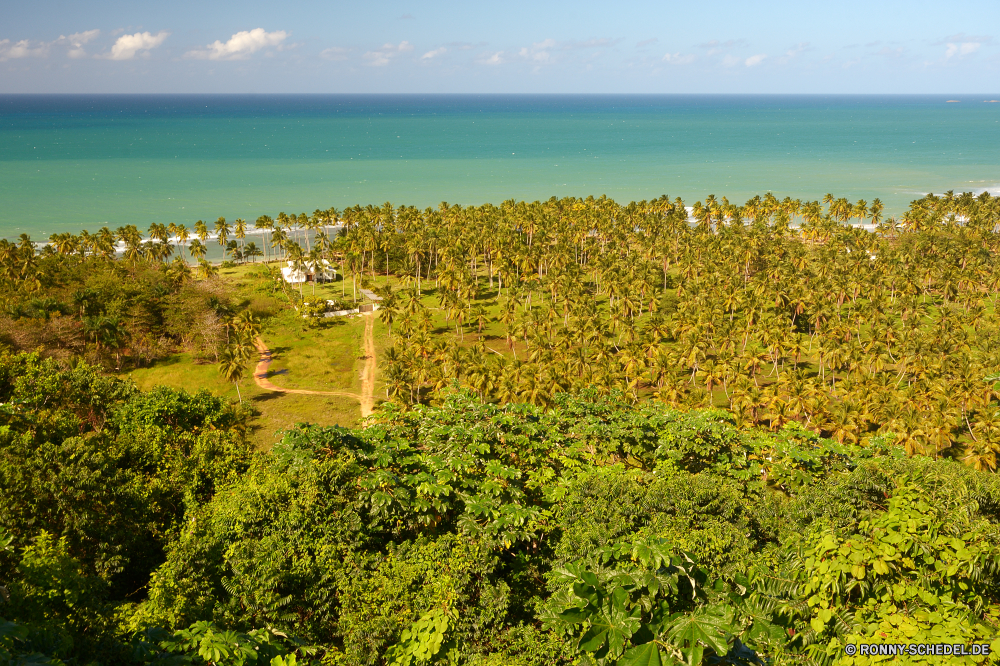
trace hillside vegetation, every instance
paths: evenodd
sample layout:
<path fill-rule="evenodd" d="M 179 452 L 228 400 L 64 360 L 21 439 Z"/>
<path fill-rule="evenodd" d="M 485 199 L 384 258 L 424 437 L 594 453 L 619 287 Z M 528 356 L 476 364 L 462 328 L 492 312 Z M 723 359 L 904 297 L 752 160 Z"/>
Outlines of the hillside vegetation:
<path fill-rule="evenodd" d="M 679 412 L 659 403 L 634 406 L 620 394 L 559 395 L 548 409 L 529 404 L 485 405 L 473 393 L 457 392 L 438 407 L 384 408 L 362 430 L 299 425 L 266 454 L 248 444 L 241 412 L 211 396 L 159 389 L 146 393 L 81 363 L 69 369 L 31 354 L 0 357 L 3 390 L 0 433 L 0 572 L 3 582 L 0 658 L 10 663 L 419 664 L 600 664 L 735 663 L 848 663 L 841 646 L 860 642 L 992 642 L 1000 624 L 997 563 L 1000 559 L 1000 486 L 994 476 L 951 461 L 907 456 L 886 437 L 861 446 L 822 439 L 793 423 L 775 432 L 739 429 L 723 411 Z"/>
<path fill-rule="evenodd" d="M 881 220 L 881 206 L 828 197 L 827 205 L 759 197 L 740 207 L 712 198 L 692 211 L 667 198 L 621 206 L 603 198 L 418 210 L 390 205 L 257 220 L 266 252 L 300 267 L 325 257 L 347 277 L 329 285 L 288 286 L 271 266 L 237 266 L 256 257 L 221 219 L 215 228 L 233 263 L 228 277 L 204 261 L 194 270 L 171 253 L 198 253 L 157 227 L 146 244 L 133 227 L 120 230 L 127 251 L 115 253 L 112 234 L 56 237 L 46 248 L 0 242 L 4 312 L 0 319 L 0 664 L 461 665 L 869 664 L 875 661 L 844 649 L 862 643 L 978 645 L 975 656 L 905 655 L 904 663 L 993 663 L 1000 654 L 1000 485 L 995 474 L 1000 437 L 996 297 L 999 200 L 951 194 L 917 200 L 900 220 Z M 350 328 L 321 318 L 327 299 L 351 303 L 363 287 L 382 293 L 380 362 L 386 401 L 358 428 L 318 425 L 315 403 L 270 446 L 260 446 L 262 395 L 196 390 L 207 363 L 238 391 L 251 359 L 252 341 L 280 321 L 287 348 L 311 351 L 286 361 L 304 386 L 330 372 L 317 350 L 336 350 L 341 366 L 351 368 Z M 334 238 L 321 228 L 336 219 L 344 224 Z M 150 380 L 169 371 L 174 389 Z M 871 231 L 849 225 L 859 218 L 875 224 Z"/>

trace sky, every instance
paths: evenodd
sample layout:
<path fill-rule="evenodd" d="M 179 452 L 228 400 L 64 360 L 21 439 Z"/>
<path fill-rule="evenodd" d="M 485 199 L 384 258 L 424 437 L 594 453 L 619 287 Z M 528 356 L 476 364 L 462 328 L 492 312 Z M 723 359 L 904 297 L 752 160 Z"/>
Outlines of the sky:
<path fill-rule="evenodd" d="M 909 94 L 998 93 L 1000 73 L 1000 4 L 997 0 L 817 1 L 805 0 L 724 1 L 702 0 L 594 1 L 507 0 L 495 2 L 389 0 L 362 2 L 319 0 L 284 2 L 189 0 L 151 2 L 143 0 L 5 0 L 0 15 L 0 93 L 744 93 Z"/>

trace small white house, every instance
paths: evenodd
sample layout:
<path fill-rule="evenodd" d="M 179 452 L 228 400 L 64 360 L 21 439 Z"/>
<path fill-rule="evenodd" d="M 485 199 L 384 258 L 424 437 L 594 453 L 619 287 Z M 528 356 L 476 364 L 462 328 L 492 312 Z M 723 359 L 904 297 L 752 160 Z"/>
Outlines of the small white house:
<path fill-rule="evenodd" d="M 333 281 L 337 271 L 331 267 L 329 260 L 322 260 L 317 263 L 309 261 L 304 262 L 304 270 L 296 269 L 293 262 L 289 261 L 287 266 L 281 269 L 282 277 L 287 283 L 295 285 L 314 281 L 319 282 L 326 282 Z"/>

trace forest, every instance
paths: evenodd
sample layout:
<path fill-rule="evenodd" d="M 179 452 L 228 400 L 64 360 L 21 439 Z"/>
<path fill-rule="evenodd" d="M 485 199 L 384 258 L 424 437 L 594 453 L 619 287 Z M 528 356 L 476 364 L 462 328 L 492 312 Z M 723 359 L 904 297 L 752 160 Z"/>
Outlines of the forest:
<path fill-rule="evenodd" d="M 216 240 L 232 265 L 245 264 L 256 290 L 234 290 L 178 228 L 53 238 L 47 246 L 1 241 L 0 390 L 0 664 L 227 664 L 448 665 L 874 664 L 844 647 L 864 643 L 944 643 L 982 646 L 978 656 L 907 656 L 906 663 L 987 663 L 1000 654 L 1000 485 L 994 473 L 1000 430 L 996 252 L 1000 204 L 993 197 L 949 194 L 916 200 L 901 218 L 883 219 L 881 204 L 827 197 L 824 204 L 759 197 L 739 206 L 712 197 L 691 207 L 667 198 L 621 206 L 604 197 L 419 210 L 388 205 L 257 220 L 264 263 L 246 240 L 248 224 L 197 227 L 200 245 Z M 361 287 L 376 291 L 389 346 L 379 360 L 386 400 L 358 428 L 298 424 L 267 451 L 252 443 L 253 406 L 200 391 L 137 388 L 120 370 L 152 364 L 173 349 L 188 349 L 227 372 L 249 363 L 248 347 L 263 321 L 290 307 L 311 318 L 310 288 L 285 286 L 268 259 L 295 264 L 325 260 L 340 268 L 340 297 L 349 303 Z"/>

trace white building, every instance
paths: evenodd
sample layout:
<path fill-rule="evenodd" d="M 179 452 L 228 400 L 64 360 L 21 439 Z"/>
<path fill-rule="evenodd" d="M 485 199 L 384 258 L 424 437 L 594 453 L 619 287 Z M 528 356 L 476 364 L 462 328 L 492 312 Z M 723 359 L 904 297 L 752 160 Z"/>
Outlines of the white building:
<path fill-rule="evenodd" d="M 281 269 L 282 277 L 287 283 L 295 285 L 314 281 L 319 282 L 332 282 L 337 272 L 331 266 L 329 261 L 325 260 L 321 260 L 318 264 L 310 261 L 303 262 L 304 270 L 296 269 L 293 262 L 289 261 L 287 266 Z"/>

